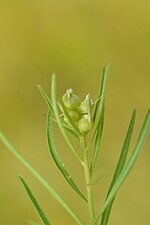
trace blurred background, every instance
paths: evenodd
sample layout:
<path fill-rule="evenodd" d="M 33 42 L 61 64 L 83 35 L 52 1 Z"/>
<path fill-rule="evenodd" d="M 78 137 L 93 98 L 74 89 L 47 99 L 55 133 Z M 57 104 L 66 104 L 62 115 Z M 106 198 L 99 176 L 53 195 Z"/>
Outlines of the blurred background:
<path fill-rule="evenodd" d="M 47 147 L 45 129 L 47 108 L 37 88 L 38 83 L 50 94 L 51 84 L 51 75 L 54 71 L 57 75 L 58 89 L 58 94 L 62 95 L 68 87 L 72 87 L 76 93 L 83 99 L 87 93 L 91 93 L 93 99 L 97 98 L 102 67 L 111 61 L 107 86 L 105 123 L 101 154 L 98 161 L 94 175 L 95 179 L 100 173 L 104 175 L 94 187 L 94 195 L 97 211 L 100 210 L 117 161 L 133 108 L 137 107 L 137 119 L 131 146 L 133 147 L 150 102 L 150 1 L 146 0 L 141 1 L 127 0 L 118 1 L 79 0 L 46 0 L 42 1 L 36 0 L 13 0 L 0 0 L 0 127 L 10 141 L 20 152 L 48 181 L 75 211 L 78 216 L 83 220 L 84 224 L 88 224 L 86 207 L 71 190 L 61 176 L 50 157 Z M 16 175 L 21 174 L 30 186 L 50 219 L 53 225 L 69 224 L 75 225 L 74 221 L 58 203 L 36 180 L 8 151 L 0 142 L 0 224 L 7 225 L 26 225 L 31 220 L 37 221 L 38 225 L 42 224 L 25 191 Z M 150 169 L 150 135 L 146 141 L 141 155 L 134 169 L 122 187 L 116 199 L 110 221 L 110 225 L 142 225 L 150 225 L 150 197 L 149 193 L 150 187 L 149 173 Z M 69 170 L 83 192 L 85 191 L 82 169 L 76 159 L 70 152 L 56 127 L 55 131 L 57 144 L 61 156 Z"/>

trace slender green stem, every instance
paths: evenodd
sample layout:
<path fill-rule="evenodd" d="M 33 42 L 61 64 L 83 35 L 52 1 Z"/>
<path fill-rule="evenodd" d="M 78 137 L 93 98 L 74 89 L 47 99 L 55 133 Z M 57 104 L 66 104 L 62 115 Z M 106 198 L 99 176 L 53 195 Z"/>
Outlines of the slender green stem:
<path fill-rule="evenodd" d="M 85 163 L 83 163 L 85 178 L 87 192 L 88 206 L 89 213 L 90 219 L 90 225 L 95 225 L 95 212 L 93 198 L 91 182 L 90 170 L 89 167 L 88 158 L 88 154 L 87 150 L 86 141 L 84 137 L 83 136 L 80 140 L 82 151 L 83 149 L 83 156 L 84 160 L 83 162 Z"/>

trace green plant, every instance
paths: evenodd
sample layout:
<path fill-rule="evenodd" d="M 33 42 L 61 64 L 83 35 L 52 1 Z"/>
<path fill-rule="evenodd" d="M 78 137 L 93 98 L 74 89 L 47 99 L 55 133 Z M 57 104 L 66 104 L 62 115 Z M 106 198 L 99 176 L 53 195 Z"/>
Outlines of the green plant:
<path fill-rule="evenodd" d="M 148 110 L 139 134 L 137 141 L 133 150 L 126 163 L 126 160 L 130 143 L 136 116 L 136 110 L 133 111 L 127 132 L 125 139 L 115 171 L 113 178 L 109 187 L 103 207 L 98 215 L 95 211 L 92 189 L 92 176 L 100 150 L 101 141 L 103 132 L 105 100 L 106 84 L 107 74 L 109 65 L 103 68 L 99 96 L 94 104 L 89 93 L 84 102 L 80 102 L 79 96 L 74 95 L 72 89 L 68 89 L 62 97 L 57 99 L 56 76 L 52 74 L 51 100 L 39 84 L 38 87 L 48 106 L 47 123 L 47 138 L 49 151 L 57 167 L 69 185 L 76 193 L 88 206 L 89 222 L 90 225 L 107 225 L 110 214 L 115 197 L 119 189 L 130 172 L 134 165 L 141 150 L 150 126 L 150 109 Z M 53 122 L 56 122 L 62 134 L 70 149 L 82 166 L 84 171 L 86 188 L 87 191 L 86 196 L 82 193 L 77 185 L 74 181 L 61 160 L 55 144 L 53 130 Z M 44 179 L 21 155 L 9 142 L 1 131 L 0 134 L 0 139 L 5 144 L 8 149 L 39 181 L 55 198 L 67 211 L 72 217 L 78 225 L 82 225 L 84 224 L 64 201 L 64 200 Z M 29 187 L 23 178 L 19 176 L 20 180 L 27 192 L 40 217 L 45 225 L 52 225 L 49 221 Z M 69 135 L 73 136 L 78 143 L 82 151 L 82 157 L 77 152 L 71 140 Z M 89 157 L 89 152 L 92 142 L 94 142 L 94 146 L 92 158 Z M 91 132 L 91 136 L 89 142 L 87 143 L 86 137 L 90 130 Z"/>

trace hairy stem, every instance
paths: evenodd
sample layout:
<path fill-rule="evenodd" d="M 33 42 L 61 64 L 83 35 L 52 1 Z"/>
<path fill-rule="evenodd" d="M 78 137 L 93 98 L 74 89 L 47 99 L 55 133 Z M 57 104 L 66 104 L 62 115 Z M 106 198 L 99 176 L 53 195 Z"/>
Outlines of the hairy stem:
<path fill-rule="evenodd" d="M 84 158 L 83 165 L 85 177 L 86 187 L 87 192 L 88 206 L 89 213 L 90 219 L 90 225 L 95 225 L 95 214 L 93 198 L 91 182 L 90 170 L 88 160 L 88 156 L 86 142 L 84 137 L 83 136 L 80 140 L 82 151 L 83 149 L 83 156 Z"/>

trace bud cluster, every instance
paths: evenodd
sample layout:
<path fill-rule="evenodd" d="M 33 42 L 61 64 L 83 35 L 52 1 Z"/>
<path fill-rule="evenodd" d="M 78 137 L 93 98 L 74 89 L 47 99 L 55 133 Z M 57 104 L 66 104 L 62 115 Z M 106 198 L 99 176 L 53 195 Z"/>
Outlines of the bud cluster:
<path fill-rule="evenodd" d="M 66 93 L 62 96 L 62 100 L 68 112 L 68 113 L 72 119 L 76 124 L 81 133 L 88 133 L 91 129 L 93 125 L 92 121 L 91 110 L 93 105 L 93 101 L 91 99 L 89 93 L 86 97 L 85 100 L 81 102 L 80 98 L 76 95 L 74 94 L 72 89 L 67 89 Z M 64 115 L 64 121 L 70 126 L 68 118 Z"/>

